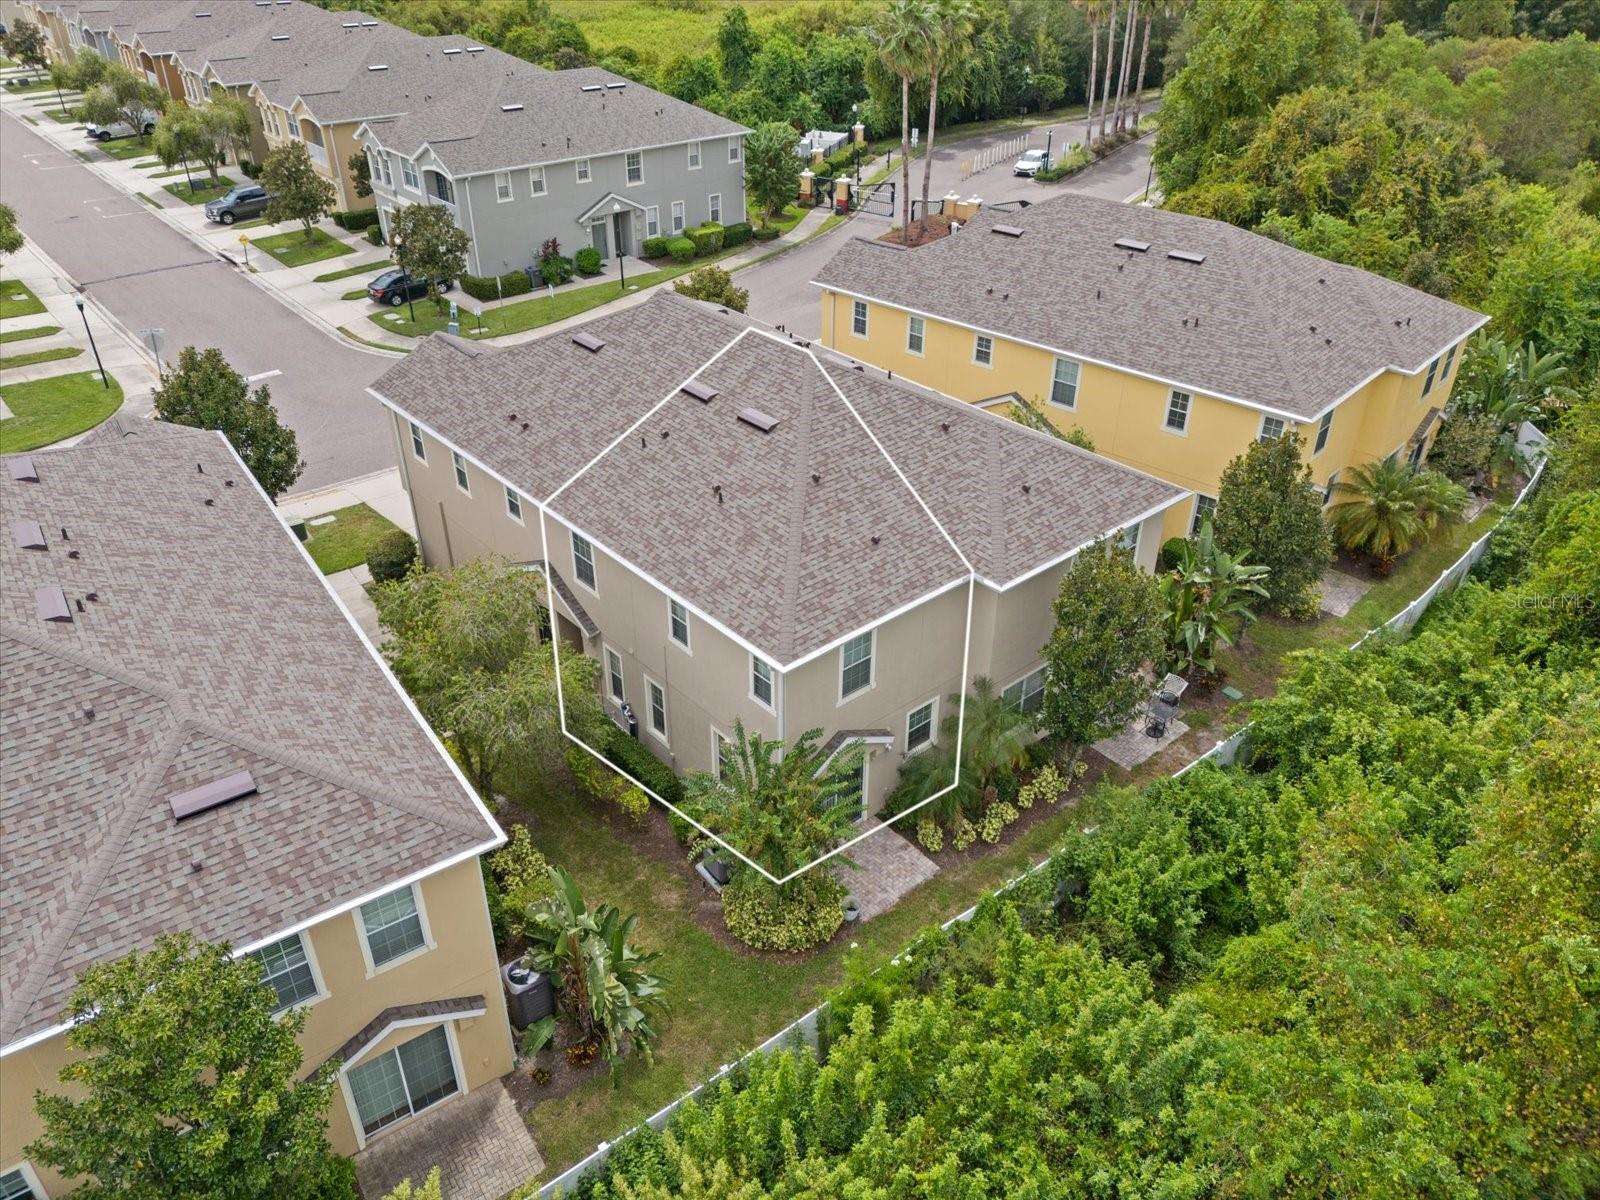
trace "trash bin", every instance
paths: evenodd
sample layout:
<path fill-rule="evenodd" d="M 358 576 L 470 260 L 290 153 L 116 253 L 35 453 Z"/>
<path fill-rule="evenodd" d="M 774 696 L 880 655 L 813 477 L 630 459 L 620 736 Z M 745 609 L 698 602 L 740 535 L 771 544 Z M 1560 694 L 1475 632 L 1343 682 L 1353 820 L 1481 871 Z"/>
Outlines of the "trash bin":
<path fill-rule="evenodd" d="M 508 1011 L 512 1025 L 519 1031 L 555 1012 L 553 990 L 549 976 L 526 967 L 519 958 L 503 966 L 502 979 L 506 991 Z"/>

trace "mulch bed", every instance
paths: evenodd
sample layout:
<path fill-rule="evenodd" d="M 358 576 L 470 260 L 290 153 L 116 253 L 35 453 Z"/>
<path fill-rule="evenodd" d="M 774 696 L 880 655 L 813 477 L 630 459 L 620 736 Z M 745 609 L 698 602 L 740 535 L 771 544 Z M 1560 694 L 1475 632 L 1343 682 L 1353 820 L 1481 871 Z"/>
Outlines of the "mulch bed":
<path fill-rule="evenodd" d="M 928 217 L 926 230 L 924 232 L 921 220 L 914 220 L 911 225 L 909 242 L 902 241 L 901 230 L 897 227 L 881 235 L 877 240 L 897 245 L 908 245 L 912 248 L 939 240 L 949 235 L 951 231 L 949 218 L 941 214 L 933 214 Z"/>

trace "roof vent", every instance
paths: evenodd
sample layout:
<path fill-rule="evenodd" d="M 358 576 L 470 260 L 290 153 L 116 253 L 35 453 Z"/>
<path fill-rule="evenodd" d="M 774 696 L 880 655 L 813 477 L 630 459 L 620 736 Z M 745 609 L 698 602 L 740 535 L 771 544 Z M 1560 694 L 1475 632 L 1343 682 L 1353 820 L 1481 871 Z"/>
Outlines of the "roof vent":
<path fill-rule="evenodd" d="M 270 37 L 270 41 L 281 42 L 290 40 L 290 34 L 272 34 Z"/>
<path fill-rule="evenodd" d="M 511 104 L 505 104 L 500 106 L 501 111 L 505 113 L 523 111 L 524 107 L 523 103 L 515 103 Z"/>
<path fill-rule="evenodd" d="M 67 602 L 64 592 L 59 586 L 38 587 L 35 591 L 36 612 L 40 620 L 51 622 L 65 622 L 70 623 L 72 619 L 70 607 Z"/>
<path fill-rule="evenodd" d="M 683 385 L 679 390 L 703 402 L 709 402 L 718 394 L 717 390 L 706 384 L 692 380 Z"/>
<path fill-rule="evenodd" d="M 47 548 L 42 528 L 38 522 L 14 518 L 11 522 L 11 529 L 16 547 L 23 550 L 43 550 Z"/>
<path fill-rule="evenodd" d="M 1170 259 L 1199 265 L 1205 261 L 1206 255 L 1184 250 L 1172 250 L 1166 255 Z"/>
<path fill-rule="evenodd" d="M 352 28 L 356 28 L 359 26 L 359 22 L 355 21 L 342 22 L 342 28 L 348 29 Z M 269 4 L 270 0 L 267 0 Z"/>
<path fill-rule="evenodd" d="M 606 345 L 604 341 L 588 333 L 580 333 L 573 336 L 571 340 L 576 345 L 592 353 L 598 353 Z"/>
<path fill-rule="evenodd" d="M 1013 238 L 1020 238 L 1025 232 L 1023 228 L 1007 224 L 997 224 L 991 227 L 991 232 Z"/>
<path fill-rule="evenodd" d="M 200 11 L 194 13 L 193 16 L 198 19 L 201 18 L 208 18 L 213 15 L 210 11 Z"/>
<path fill-rule="evenodd" d="M 481 45 L 470 45 L 465 48 L 467 53 L 473 54 L 484 53 L 485 47 Z"/>
<path fill-rule="evenodd" d="M 586 93 L 602 92 L 604 89 L 602 85 L 597 84 L 581 85 L 581 90 Z"/>
<path fill-rule="evenodd" d="M 366 28 L 376 27 L 379 23 L 377 20 L 364 20 L 360 22 L 361 27 Z M 277 0 L 281 4 L 286 4 L 289 0 Z"/>
<path fill-rule="evenodd" d="M 257 791 L 253 778 L 249 771 L 239 771 L 195 788 L 170 796 L 169 803 L 175 820 L 182 820 Z"/>
<path fill-rule="evenodd" d="M 1133 252 L 1146 253 L 1150 247 L 1150 243 L 1136 239 L 1127 237 L 1117 239 L 1114 243 L 1115 247 Z"/>
<path fill-rule="evenodd" d="M 625 88 L 627 85 L 625 81 L 612 81 L 614 82 L 609 82 L 605 85 L 607 89 L 618 90 Z"/>
<path fill-rule="evenodd" d="M 368 65 L 367 70 L 370 72 L 386 71 L 388 68 L 388 64 L 374 64 L 372 65 Z"/>
<path fill-rule="evenodd" d="M 737 416 L 738 420 L 764 433 L 769 433 L 778 423 L 778 419 L 752 407 L 747 407 L 740 410 Z"/>
<path fill-rule="evenodd" d="M 35 483 L 39 482 L 39 477 L 31 457 L 24 455 L 7 458 L 7 466 L 10 478 L 16 482 L 26 482 Z"/>
<path fill-rule="evenodd" d="M 459 46 L 454 48 L 445 48 L 442 53 L 446 56 L 458 55 L 464 52 Z"/>

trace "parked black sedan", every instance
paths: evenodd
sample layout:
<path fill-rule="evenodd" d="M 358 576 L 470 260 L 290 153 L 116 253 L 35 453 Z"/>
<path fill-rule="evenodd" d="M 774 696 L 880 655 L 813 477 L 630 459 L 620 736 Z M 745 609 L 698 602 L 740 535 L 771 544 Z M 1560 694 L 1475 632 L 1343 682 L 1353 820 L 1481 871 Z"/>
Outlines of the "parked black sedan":
<path fill-rule="evenodd" d="M 376 303 L 398 306 L 408 300 L 421 299 L 428 295 L 429 281 L 427 277 L 414 277 L 399 269 L 391 269 L 372 280 L 367 287 L 368 298 Z M 440 291 L 449 291 L 452 285 L 451 281 L 443 280 L 440 286 Z"/>

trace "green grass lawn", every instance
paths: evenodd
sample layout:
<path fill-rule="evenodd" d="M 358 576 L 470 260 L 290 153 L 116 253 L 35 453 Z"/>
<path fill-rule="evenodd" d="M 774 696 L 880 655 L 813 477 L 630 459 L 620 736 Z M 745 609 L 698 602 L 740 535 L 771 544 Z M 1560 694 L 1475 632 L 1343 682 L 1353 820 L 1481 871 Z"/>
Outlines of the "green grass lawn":
<path fill-rule="evenodd" d="M 368 294 L 367 289 L 364 287 L 345 292 L 340 295 L 341 300 L 348 301 L 360 300 L 366 298 Z"/>
<path fill-rule="evenodd" d="M 80 118 L 73 112 L 59 109 L 55 110 L 45 110 L 44 115 L 60 124 L 71 125 L 82 124 Z"/>
<path fill-rule="evenodd" d="M 778 229 L 783 234 L 787 233 L 804 218 L 809 209 L 796 204 L 789 204 L 780 214 L 769 221 L 769 226 Z M 762 222 L 757 208 L 752 201 L 747 210 L 747 220 L 753 226 L 759 228 Z"/>
<path fill-rule="evenodd" d="M 329 272 L 314 277 L 314 282 L 331 282 L 363 274 L 371 273 L 375 276 L 390 268 L 392 264 L 386 260 L 360 264 Z"/>
<path fill-rule="evenodd" d="M 300 228 L 289 232 L 251 240 L 251 246 L 268 254 L 285 266 L 295 267 L 356 252 L 355 248 L 317 228 L 312 230 L 312 237 L 308 240 Z"/>
<path fill-rule="evenodd" d="M 0 453 L 15 453 L 45 446 L 98 425 L 115 412 L 122 402 L 122 390 L 114 378 L 105 389 L 97 372 L 85 372 L 5 386 L 0 392 L 14 416 L 0 422 Z"/>
<path fill-rule="evenodd" d="M 52 93 L 56 90 L 54 85 L 48 78 L 19 86 L 5 85 L 5 91 L 10 94 L 21 95 L 36 94 L 46 92 Z"/>
<path fill-rule="evenodd" d="M 213 185 L 205 182 L 198 191 L 190 192 L 188 180 L 164 185 L 164 190 L 186 203 L 193 205 L 202 204 L 225 195 L 235 186 L 235 181 L 226 176 L 221 176 L 219 184 Z M 201 182 L 205 175 L 194 176 L 197 183 Z"/>
<path fill-rule="evenodd" d="M 366 504 L 356 504 L 328 514 L 336 518 L 332 523 L 317 525 L 307 524 L 306 549 L 325 575 L 352 568 L 365 562 L 368 549 L 378 538 L 397 527 Z"/>
<path fill-rule="evenodd" d="M 59 326 L 47 325 L 30 328 L 0 332 L 0 344 L 33 339 L 52 335 L 61 331 Z"/>
<path fill-rule="evenodd" d="M 665 64 L 679 55 L 692 55 L 716 48 L 716 32 L 723 13 L 735 0 L 693 0 L 689 3 L 664 3 L 660 0 L 607 0 L 603 4 L 590 0 L 556 0 L 551 6 L 557 14 L 576 21 L 599 59 L 607 49 L 622 47 L 649 51 Z M 757 4 L 744 3 L 752 28 L 760 35 L 784 18 L 800 16 L 806 9 L 814 13 L 818 5 L 812 0 L 764 0 Z"/>
<path fill-rule="evenodd" d="M 11 319 L 45 312 L 46 308 L 31 291 L 27 286 L 16 280 L 0 279 L 0 319 Z"/>
<path fill-rule="evenodd" d="M 58 347 L 25 353 L 9 357 L 0 355 L 0 370 L 16 369 L 45 362 L 61 360 L 76 357 L 84 352 L 80 347 Z"/>
<path fill-rule="evenodd" d="M 95 142 L 99 149 L 110 157 L 125 161 L 154 157 L 150 138 L 127 137 L 115 139 L 105 142 Z M 196 178 L 204 178 L 206 174 L 203 169 L 194 173 Z"/>

